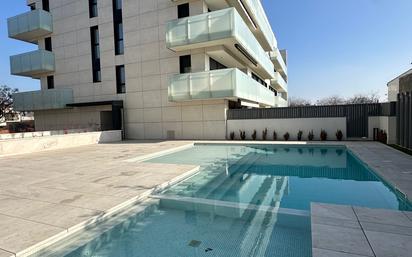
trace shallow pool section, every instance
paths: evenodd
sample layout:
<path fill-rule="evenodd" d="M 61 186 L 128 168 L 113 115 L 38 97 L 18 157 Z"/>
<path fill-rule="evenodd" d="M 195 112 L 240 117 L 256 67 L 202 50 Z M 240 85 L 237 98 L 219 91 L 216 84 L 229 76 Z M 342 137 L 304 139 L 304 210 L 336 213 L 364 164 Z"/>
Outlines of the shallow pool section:
<path fill-rule="evenodd" d="M 247 208 L 241 208 L 204 203 L 198 204 L 181 202 L 176 205 L 174 201 L 162 200 L 152 200 L 152 204 L 146 204 L 146 210 L 130 215 L 126 218 L 117 218 L 117 223 L 115 218 L 113 224 L 101 224 L 77 237 L 70 240 L 65 240 L 65 245 L 55 246 L 35 255 L 45 257 L 165 257 L 236 257 L 240 256 L 249 257 L 311 257 L 310 218 L 306 215 L 282 213 L 276 208 L 262 210 Z"/>
<path fill-rule="evenodd" d="M 147 162 L 190 164 L 200 165 L 200 173 L 176 185 L 163 193 L 165 195 L 207 199 L 255 205 L 272 206 L 290 209 L 309 210 L 311 202 L 352 205 L 376 208 L 406 210 L 412 210 L 410 203 L 381 180 L 344 147 L 272 145 L 224 145 L 214 144 L 206 145 L 199 144 L 190 149 L 149 160 Z"/>

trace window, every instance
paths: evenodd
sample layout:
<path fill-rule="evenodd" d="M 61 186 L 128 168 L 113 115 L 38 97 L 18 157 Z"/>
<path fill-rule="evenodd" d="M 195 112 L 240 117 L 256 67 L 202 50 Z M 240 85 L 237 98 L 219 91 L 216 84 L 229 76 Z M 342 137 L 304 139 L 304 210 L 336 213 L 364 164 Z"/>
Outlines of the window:
<path fill-rule="evenodd" d="M 98 26 L 95 26 L 90 28 L 91 40 L 91 45 L 92 61 L 93 81 L 94 83 L 99 82 L 101 82 L 101 78 L 100 57 L 100 52 L 99 37 L 99 33 Z"/>
<path fill-rule="evenodd" d="M 47 37 L 49 38 L 45 38 L 45 50 L 50 51 L 52 51 L 52 42 L 51 37 Z"/>
<path fill-rule="evenodd" d="M 42 0 L 42 6 L 44 11 L 50 11 L 49 2 L 49 0 Z"/>
<path fill-rule="evenodd" d="M 29 7 L 31 11 L 36 10 L 36 5 L 37 4 L 33 3 L 29 5 Z"/>
<path fill-rule="evenodd" d="M 189 55 L 184 55 L 186 56 L 181 56 L 179 57 L 180 67 L 180 72 L 181 74 L 186 73 L 190 73 L 191 71 L 191 56 Z"/>
<path fill-rule="evenodd" d="M 47 88 L 50 89 L 54 89 L 54 76 L 48 76 L 47 79 Z"/>
<path fill-rule="evenodd" d="M 125 69 L 124 65 L 119 65 L 121 66 L 116 66 L 116 83 L 117 93 L 120 94 L 126 93 L 126 84 L 125 73 Z"/>
<path fill-rule="evenodd" d="M 113 0 L 113 12 L 114 32 L 115 50 L 115 54 L 118 55 L 124 54 L 124 43 L 123 32 L 122 11 L 122 0 Z"/>
<path fill-rule="evenodd" d="M 266 82 L 254 73 L 252 73 L 252 78 L 264 86 L 267 87 L 267 86 Z"/>
<path fill-rule="evenodd" d="M 89 16 L 90 18 L 97 17 L 98 15 L 97 0 L 89 0 Z"/>
<path fill-rule="evenodd" d="M 213 59 L 214 58 L 210 58 L 210 70 L 226 69 L 227 67 Z"/>
<path fill-rule="evenodd" d="M 178 10 L 178 18 L 190 17 L 188 16 L 190 16 L 189 11 L 189 3 L 184 3 L 186 4 L 181 4 L 177 6 Z"/>

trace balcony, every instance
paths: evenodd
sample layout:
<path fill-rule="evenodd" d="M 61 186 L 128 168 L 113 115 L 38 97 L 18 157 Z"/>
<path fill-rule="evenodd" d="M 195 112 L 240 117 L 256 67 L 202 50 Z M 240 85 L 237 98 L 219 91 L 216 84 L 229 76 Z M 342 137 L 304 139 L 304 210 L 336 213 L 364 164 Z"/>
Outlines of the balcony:
<path fill-rule="evenodd" d="M 73 103 L 73 89 L 50 89 L 48 90 L 44 90 L 27 92 L 17 93 L 13 94 L 13 109 L 17 111 L 35 111 L 42 110 L 59 109 L 66 108 L 66 105 Z"/>
<path fill-rule="evenodd" d="M 11 74 L 14 75 L 24 76 L 36 78 L 47 75 L 55 71 L 55 58 L 53 53 L 49 51 L 41 50 L 34 51 L 18 55 L 12 56 L 10 58 Z"/>
<path fill-rule="evenodd" d="M 275 49 L 275 51 L 270 52 L 270 57 L 274 65 L 276 71 L 279 72 L 285 79 L 287 76 L 287 67 L 285 62 L 279 50 L 280 49 Z"/>
<path fill-rule="evenodd" d="M 172 102 L 179 102 L 197 100 L 204 100 L 221 99 L 238 100 L 238 99 L 256 103 L 262 106 L 276 106 L 275 94 L 270 90 L 257 82 L 247 75 L 236 68 L 229 69 L 217 70 L 195 73 L 179 74 L 174 76 L 171 81 L 168 89 L 169 99 Z"/>
<path fill-rule="evenodd" d="M 271 82 L 272 87 L 273 87 L 279 92 L 287 92 L 288 90 L 286 81 L 283 78 L 279 72 L 276 72 L 275 75 L 275 79 L 272 79 Z"/>
<path fill-rule="evenodd" d="M 204 48 L 222 45 L 231 53 L 235 55 L 237 59 L 240 59 L 264 78 L 274 78 L 274 66 L 269 57 L 238 13 L 234 7 L 222 10 L 184 18 L 172 21 L 167 24 L 167 32 L 166 39 L 167 47 L 174 51 L 184 51 L 199 48 Z"/>
<path fill-rule="evenodd" d="M 275 107 L 288 107 L 288 101 L 283 98 L 282 97 L 278 95 L 278 96 L 275 97 Z"/>
<path fill-rule="evenodd" d="M 220 0 L 205 0 L 205 1 L 210 9 L 215 10 L 231 7 L 234 7 L 239 13 L 250 29 L 263 47 L 265 51 L 273 51 L 277 46 L 277 41 L 260 0 L 228 0 L 224 1 Z"/>
<path fill-rule="evenodd" d="M 52 16 L 49 12 L 41 10 L 33 10 L 14 17 L 8 19 L 8 34 L 10 38 L 12 38 L 32 43 L 36 41 L 37 39 L 45 37 L 53 32 L 53 27 Z"/>

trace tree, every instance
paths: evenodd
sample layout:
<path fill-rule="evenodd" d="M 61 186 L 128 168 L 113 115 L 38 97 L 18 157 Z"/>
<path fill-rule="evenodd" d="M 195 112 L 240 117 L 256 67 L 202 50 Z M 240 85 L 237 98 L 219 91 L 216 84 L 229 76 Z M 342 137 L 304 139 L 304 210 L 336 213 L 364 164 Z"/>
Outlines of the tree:
<path fill-rule="evenodd" d="M 19 92 L 18 91 L 18 89 L 13 89 L 5 85 L 1 85 L 3 86 L 0 86 L 0 120 L 4 120 L 6 115 L 12 113 L 14 113 L 12 106 L 13 105 L 13 101 L 12 97 L 13 93 Z"/>
<path fill-rule="evenodd" d="M 311 101 L 301 98 L 290 97 L 289 100 L 289 106 L 291 107 L 308 106 L 312 105 Z"/>
<path fill-rule="evenodd" d="M 333 95 L 335 96 L 331 96 L 323 98 L 317 101 L 316 105 L 340 105 L 345 104 L 345 99 L 337 95 Z"/>
<path fill-rule="evenodd" d="M 346 102 L 348 104 L 362 104 L 375 103 L 379 103 L 380 99 L 379 95 L 375 92 L 372 92 L 368 94 L 357 94 L 352 97 L 347 99 Z"/>

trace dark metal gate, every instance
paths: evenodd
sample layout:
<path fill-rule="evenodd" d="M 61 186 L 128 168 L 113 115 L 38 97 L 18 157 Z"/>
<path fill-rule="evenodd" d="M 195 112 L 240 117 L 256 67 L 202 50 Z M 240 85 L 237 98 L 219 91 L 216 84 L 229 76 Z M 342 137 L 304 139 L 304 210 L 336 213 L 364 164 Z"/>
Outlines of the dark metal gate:
<path fill-rule="evenodd" d="M 347 136 L 359 138 L 368 136 L 368 120 L 369 116 L 394 116 L 396 112 L 396 107 L 395 103 L 374 103 L 372 104 L 360 104 L 344 105 L 322 106 L 310 106 L 294 107 L 278 108 L 256 109 L 230 109 L 227 114 L 228 120 L 255 119 L 276 119 L 299 118 L 316 118 L 339 117 L 346 117 L 347 121 Z"/>

